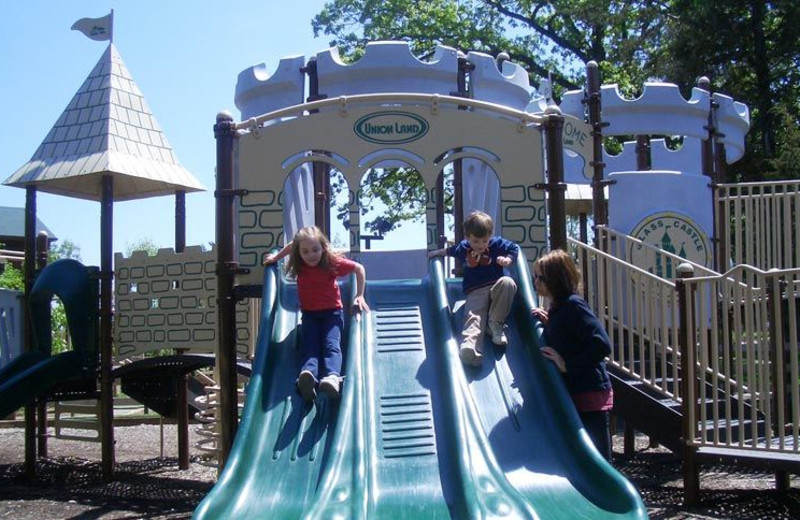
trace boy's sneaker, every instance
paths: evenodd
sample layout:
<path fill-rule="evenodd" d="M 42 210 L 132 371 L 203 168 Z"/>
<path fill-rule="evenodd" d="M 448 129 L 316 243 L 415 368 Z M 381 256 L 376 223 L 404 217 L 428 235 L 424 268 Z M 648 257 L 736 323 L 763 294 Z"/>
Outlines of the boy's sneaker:
<path fill-rule="evenodd" d="M 322 378 L 319 385 L 319 389 L 324 393 L 331 399 L 339 398 L 340 393 L 341 379 L 338 375 L 334 374 L 330 374 Z"/>
<path fill-rule="evenodd" d="M 316 398 L 316 377 L 309 371 L 304 369 L 300 374 L 297 380 L 297 388 L 305 402 L 313 402 Z"/>
<path fill-rule="evenodd" d="M 483 359 L 483 355 L 474 348 L 472 347 L 462 347 L 459 351 L 459 357 L 463 364 L 477 367 L 482 365 Z"/>
<path fill-rule="evenodd" d="M 494 344 L 500 346 L 506 346 L 508 342 L 507 338 L 504 332 L 504 323 L 497 321 L 488 321 L 488 331 Z"/>

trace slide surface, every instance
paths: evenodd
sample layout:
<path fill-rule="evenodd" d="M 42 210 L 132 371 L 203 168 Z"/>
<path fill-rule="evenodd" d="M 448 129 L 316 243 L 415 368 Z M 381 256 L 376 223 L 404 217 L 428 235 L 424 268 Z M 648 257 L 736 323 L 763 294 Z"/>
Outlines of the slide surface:
<path fill-rule="evenodd" d="M 29 309 L 33 344 L 29 350 L 12 359 L 9 364 L 0 369 L 0 417 L 4 417 L 33 399 L 45 394 L 57 384 L 96 377 L 97 353 L 97 278 L 93 274 L 98 269 L 88 268 L 74 259 L 62 259 L 48 265 L 39 273 L 31 290 Z M 58 296 L 63 303 L 73 346 L 73 350 L 51 356 L 52 346 L 50 336 L 51 322 L 50 307 L 53 296 Z"/>
<path fill-rule="evenodd" d="M 84 354 L 80 352 L 68 352 L 54 356 L 47 356 L 35 351 L 24 353 L 13 359 L 11 363 L 0 370 L 0 417 L 4 417 L 25 405 L 29 400 L 44 394 L 57 383 L 80 379 L 92 376 L 92 372 Z"/>
<path fill-rule="evenodd" d="M 195 512 L 194 518 L 349 518 L 644 518 L 645 510 L 636 490 L 582 441 L 577 420 L 564 390 L 551 382 L 557 375 L 533 351 L 537 336 L 532 320 L 522 320 L 531 333 L 518 333 L 512 321 L 508 352 L 493 354 L 482 369 L 463 368 L 459 362 L 454 331 L 460 330 L 458 313 L 452 314 L 447 293 L 457 305 L 458 289 L 443 280 L 440 260 L 431 262 L 431 276 L 422 280 L 369 281 L 366 293 L 371 313 L 350 317 L 345 336 L 345 379 L 341 401 L 331 402 L 321 395 L 314 404 L 304 404 L 293 386 L 298 371 L 297 333 L 300 316 L 294 285 L 278 280 L 274 267 L 266 271 L 258 349 L 237 438 L 219 481 Z"/>

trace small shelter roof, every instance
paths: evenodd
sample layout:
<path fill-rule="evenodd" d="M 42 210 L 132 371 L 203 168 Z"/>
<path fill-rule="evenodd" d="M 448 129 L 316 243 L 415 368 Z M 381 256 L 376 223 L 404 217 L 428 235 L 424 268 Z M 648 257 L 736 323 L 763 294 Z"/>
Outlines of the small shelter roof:
<path fill-rule="evenodd" d="M 205 190 L 204 186 L 187 170 L 182 167 L 115 46 L 111 43 L 30 160 L 7 179 L 4 184 L 17 187 L 35 186 L 40 191 L 97 201 L 102 199 L 102 177 L 110 173 L 114 176 L 114 200 L 121 201 L 173 194 L 177 191 L 192 192 Z"/>
<path fill-rule="evenodd" d="M 24 239 L 25 235 L 25 209 L 21 208 L 0 206 L 0 242 L 4 238 Z M 36 233 L 44 231 L 48 234 L 50 241 L 58 240 L 52 232 L 38 217 L 36 220 Z"/>

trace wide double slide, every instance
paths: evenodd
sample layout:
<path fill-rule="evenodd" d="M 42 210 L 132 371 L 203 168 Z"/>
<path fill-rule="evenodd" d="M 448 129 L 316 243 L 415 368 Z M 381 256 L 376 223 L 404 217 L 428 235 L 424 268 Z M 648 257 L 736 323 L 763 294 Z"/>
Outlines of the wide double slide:
<path fill-rule="evenodd" d="M 237 437 L 220 480 L 194 513 L 194 518 L 337 518 L 360 519 L 389 518 L 646 518 L 645 508 L 635 489 L 591 447 L 554 368 L 537 353 L 541 332 L 530 315 L 533 298 L 524 260 L 515 275 L 521 288 L 508 329 L 509 346 L 498 350 L 488 342 L 483 368 L 463 367 L 458 358 L 457 345 L 462 300 L 459 281 L 445 280 L 440 259 L 430 262 L 429 276 L 423 279 L 368 281 L 366 292 L 370 313 L 348 315 L 346 327 L 344 384 L 340 402 L 332 402 L 322 395 L 312 404 L 304 403 L 294 388 L 299 364 L 298 339 L 300 315 L 295 286 L 278 275 L 274 266 L 266 269 L 258 348 Z"/>

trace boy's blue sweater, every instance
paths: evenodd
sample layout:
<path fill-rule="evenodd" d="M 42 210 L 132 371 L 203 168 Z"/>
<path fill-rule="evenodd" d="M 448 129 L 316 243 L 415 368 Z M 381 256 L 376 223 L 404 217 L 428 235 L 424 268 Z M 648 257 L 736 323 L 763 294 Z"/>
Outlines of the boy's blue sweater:
<path fill-rule="evenodd" d="M 470 267 L 467 262 L 467 254 L 472 251 L 467 239 L 447 248 L 446 255 L 462 259 L 464 269 L 462 286 L 465 294 L 482 287 L 492 285 L 505 274 L 503 268 L 496 263 L 497 256 L 507 256 L 516 261 L 520 247 L 516 243 L 498 236 L 493 236 L 489 241 L 487 251 L 490 260 L 487 265 L 478 265 L 474 267 Z"/>

